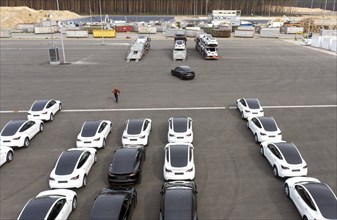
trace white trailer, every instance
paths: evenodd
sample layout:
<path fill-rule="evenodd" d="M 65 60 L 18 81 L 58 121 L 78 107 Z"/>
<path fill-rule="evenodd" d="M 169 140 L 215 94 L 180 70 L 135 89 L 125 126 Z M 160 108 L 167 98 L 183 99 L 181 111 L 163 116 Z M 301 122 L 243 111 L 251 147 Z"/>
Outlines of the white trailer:
<path fill-rule="evenodd" d="M 128 62 L 132 60 L 133 60 L 136 62 L 137 62 L 142 59 L 145 55 L 145 54 L 149 52 L 150 47 L 150 43 L 151 39 L 149 37 L 145 36 L 139 36 L 134 43 L 132 43 L 128 54 L 126 59 L 127 61 Z"/>
<path fill-rule="evenodd" d="M 218 53 L 218 44 L 215 38 L 214 38 L 209 34 L 199 34 L 195 40 L 196 44 L 195 48 L 203 57 L 205 59 L 210 59 L 215 60 L 219 58 Z"/>

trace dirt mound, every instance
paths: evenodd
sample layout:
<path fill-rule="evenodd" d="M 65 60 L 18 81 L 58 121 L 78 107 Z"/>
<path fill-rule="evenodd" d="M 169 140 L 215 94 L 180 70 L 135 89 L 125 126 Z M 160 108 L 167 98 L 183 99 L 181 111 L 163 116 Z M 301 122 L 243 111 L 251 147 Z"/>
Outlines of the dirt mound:
<path fill-rule="evenodd" d="M 25 6 L 21 6 L 23 7 L 0 7 L 0 27 L 3 28 L 16 28 L 17 25 L 23 23 L 35 23 L 46 20 L 50 17 L 48 16 L 51 15 L 52 20 L 62 20 L 80 18 L 81 16 L 75 13 L 71 12 L 67 10 L 62 11 L 52 10 L 35 10 Z"/>

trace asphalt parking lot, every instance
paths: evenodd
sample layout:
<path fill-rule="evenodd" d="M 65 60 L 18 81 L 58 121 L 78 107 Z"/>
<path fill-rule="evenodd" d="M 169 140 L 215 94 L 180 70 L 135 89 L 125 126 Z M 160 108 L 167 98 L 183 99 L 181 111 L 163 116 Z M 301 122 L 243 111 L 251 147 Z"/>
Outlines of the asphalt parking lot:
<path fill-rule="evenodd" d="M 265 110 L 265 115 L 274 117 L 283 133 L 283 139 L 295 143 L 308 165 L 308 175 L 327 183 L 337 193 L 337 171 L 336 104 L 337 100 L 336 85 L 336 56 L 331 55 L 276 39 L 219 39 L 219 61 L 203 60 L 194 48 L 193 39 L 187 40 L 188 58 L 184 63 L 196 70 L 196 78 L 191 81 L 182 81 L 170 75 L 170 69 L 183 63 L 171 61 L 173 39 L 152 39 L 150 53 L 137 63 L 125 61 L 130 39 L 105 39 L 105 45 L 101 45 L 101 40 L 65 40 L 66 65 L 51 66 L 48 62 L 48 50 L 51 46 L 50 39 L 1 40 L 0 83 L 0 117 L 1 129 L 9 120 L 26 118 L 26 112 L 34 100 L 52 98 L 62 100 L 63 111 L 57 114 L 53 122 L 46 123 L 45 130 L 34 138 L 28 148 L 15 150 L 14 160 L 0 168 L 0 219 L 16 219 L 26 202 L 40 192 L 48 189 L 48 177 L 60 153 L 64 150 L 75 146 L 76 137 L 84 121 L 94 119 L 107 119 L 113 122 L 113 130 L 107 141 L 107 148 L 98 151 L 98 162 L 93 167 L 88 177 L 88 186 L 77 190 L 79 206 L 69 219 L 88 219 L 95 197 L 101 189 L 108 186 L 107 175 L 114 149 L 121 144 L 121 136 L 127 119 L 132 118 L 148 117 L 152 119 L 152 130 L 143 169 L 142 183 L 135 186 L 138 192 L 138 203 L 131 219 L 144 220 L 158 219 L 161 187 L 164 182 L 162 172 L 164 157 L 164 147 L 167 141 L 167 120 L 172 116 L 191 116 L 193 121 L 196 174 L 195 182 L 198 187 L 198 212 L 200 220 L 242 219 L 301 219 L 292 202 L 286 198 L 283 192 L 283 179 L 273 177 L 270 165 L 259 153 L 259 145 L 254 142 L 253 136 L 234 107 L 235 100 L 241 97 L 258 97 Z M 116 85 L 121 89 L 120 102 L 115 104 L 110 90 Z M 61 43 L 57 38 L 54 43 L 61 49 Z"/>

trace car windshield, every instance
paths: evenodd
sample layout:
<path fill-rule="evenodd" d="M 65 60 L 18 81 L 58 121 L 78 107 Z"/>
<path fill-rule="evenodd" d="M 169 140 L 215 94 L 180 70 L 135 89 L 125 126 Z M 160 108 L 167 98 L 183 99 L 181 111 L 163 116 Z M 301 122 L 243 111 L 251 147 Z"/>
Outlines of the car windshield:
<path fill-rule="evenodd" d="M 26 207 L 24 209 L 20 216 L 19 220 L 32 220 L 32 219 L 36 220 L 45 219 L 48 212 L 54 203 L 58 198 L 46 197 L 40 197 L 42 198 L 37 198 L 30 200 Z"/>
<path fill-rule="evenodd" d="M 99 121 L 86 121 L 83 127 L 81 134 L 82 137 L 92 137 L 96 135 L 98 128 L 101 122 Z"/>
<path fill-rule="evenodd" d="M 337 219 L 337 208 L 336 210 L 337 205 L 337 201 L 335 197 L 331 191 L 325 184 L 319 183 L 309 183 L 305 185 L 308 190 L 313 197 L 321 213 L 325 219 Z"/>
<path fill-rule="evenodd" d="M 277 127 L 276 124 L 272 118 L 268 117 L 261 117 L 259 118 L 263 126 L 266 131 L 277 131 Z"/>
<path fill-rule="evenodd" d="M 260 107 L 259 102 L 255 99 L 246 99 L 248 105 L 250 109 L 259 109 Z"/>
<path fill-rule="evenodd" d="M 39 111 L 43 110 L 46 105 L 48 101 L 49 100 L 38 100 L 35 102 L 34 103 L 31 109 L 33 111 Z"/>
<path fill-rule="evenodd" d="M 192 69 L 188 66 L 180 66 L 180 68 L 181 68 L 186 72 L 192 72 Z"/>
<path fill-rule="evenodd" d="M 114 195 L 99 195 L 95 201 L 94 207 L 93 208 L 90 219 L 93 220 L 104 220 L 102 219 L 119 220 L 120 218 L 119 214 L 120 215 L 123 203 L 127 195 L 123 194 L 116 194 Z"/>
<path fill-rule="evenodd" d="M 166 191 L 165 200 L 165 209 L 164 213 L 165 219 L 177 219 L 192 220 L 192 214 L 193 210 L 192 209 L 193 205 L 192 196 L 192 190 L 186 189 L 169 189 Z"/>
<path fill-rule="evenodd" d="M 173 128 L 174 132 L 186 132 L 187 130 L 187 118 L 174 118 L 173 121 L 173 126 L 174 126 Z"/>
<path fill-rule="evenodd" d="M 130 120 L 128 124 L 127 133 L 133 135 L 139 134 L 141 133 L 144 120 Z"/>
<path fill-rule="evenodd" d="M 170 148 L 170 156 L 171 166 L 174 167 L 186 167 L 188 163 L 188 157 L 189 149 L 188 145 L 171 145 Z"/>
<path fill-rule="evenodd" d="M 21 126 L 21 125 L 27 121 L 23 120 L 15 120 L 17 121 L 12 121 L 6 125 L 1 134 L 1 136 L 11 136 L 15 134 Z"/>
<path fill-rule="evenodd" d="M 301 164 L 302 162 L 302 160 L 299 153 L 296 149 L 294 145 L 289 143 L 278 143 L 276 144 L 284 156 L 285 159 L 288 164 Z"/>
<path fill-rule="evenodd" d="M 55 172 L 56 175 L 68 175 L 72 173 L 75 168 L 76 165 L 79 158 L 83 152 L 81 151 L 64 151 L 61 156 L 58 162 Z"/>

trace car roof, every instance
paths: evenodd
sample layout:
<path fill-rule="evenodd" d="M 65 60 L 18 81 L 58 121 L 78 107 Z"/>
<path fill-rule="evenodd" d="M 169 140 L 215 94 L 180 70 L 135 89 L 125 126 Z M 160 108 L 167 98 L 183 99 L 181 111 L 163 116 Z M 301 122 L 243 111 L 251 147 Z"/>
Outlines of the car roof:
<path fill-rule="evenodd" d="M 318 183 L 310 182 L 302 185 L 306 186 L 305 187 L 310 193 L 314 199 L 320 211 L 324 218 L 329 219 L 336 219 L 337 217 L 337 208 L 336 210 L 337 204 L 337 200 L 330 188 L 325 184 L 323 183 Z"/>
<path fill-rule="evenodd" d="M 13 121 L 8 122 L 4 128 L 1 134 L 3 136 L 11 136 L 15 134 L 19 129 L 27 120 L 11 120 Z"/>
<path fill-rule="evenodd" d="M 130 119 L 128 122 L 128 124 L 127 133 L 132 135 L 139 134 L 141 133 L 143 124 L 145 119 Z"/>
<path fill-rule="evenodd" d="M 173 130 L 176 132 L 186 132 L 187 130 L 188 124 L 187 126 L 188 118 L 184 117 L 174 117 L 172 121 L 173 126 Z"/>
<path fill-rule="evenodd" d="M 43 110 L 46 105 L 50 100 L 36 100 L 33 104 L 31 110 L 34 111 L 39 111 Z"/>
<path fill-rule="evenodd" d="M 172 167 L 186 167 L 188 163 L 189 159 L 188 158 L 189 150 L 189 146 L 187 145 L 183 145 L 170 145 L 169 150 L 170 148 L 170 163 Z"/>
<path fill-rule="evenodd" d="M 276 123 L 274 119 L 271 117 L 258 117 L 258 118 L 266 131 L 277 131 Z"/>
<path fill-rule="evenodd" d="M 260 105 L 258 99 L 254 98 L 245 98 L 246 101 L 250 109 L 259 109 L 260 107 Z"/>
<path fill-rule="evenodd" d="M 165 219 L 182 219 L 186 220 L 188 219 L 192 219 L 193 213 L 193 199 L 192 201 L 193 196 L 193 192 L 191 189 L 187 188 L 174 188 L 166 190 L 165 197 L 165 208 L 164 213 Z"/>
<path fill-rule="evenodd" d="M 45 219 L 46 216 L 52 206 L 59 198 L 55 197 L 50 197 L 44 196 L 46 197 L 41 197 L 32 199 L 28 202 L 20 216 L 19 220 L 33 220 L 31 219 L 38 220 L 42 219 L 41 220 Z"/>
<path fill-rule="evenodd" d="M 84 151 L 78 150 L 74 150 L 76 151 L 64 151 L 61 155 L 56 167 L 55 172 L 56 175 L 67 175 L 72 173 L 79 159 L 83 152 Z"/>
<path fill-rule="evenodd" d="M 116 149 L 113 160 L 113 173 L 120 173 L 120 174 L 124 173 L 128 173 L 133 172 L 136 161 L 136 156 L 139 150 L 137 149 L 139 148 L 120 148 Z"/>
<path fill-rule="evenodd" d="M 120 194 L 116 194 L 110 195 L 108 194 L 100 195 L 96 198 L 90 219 L 93 220 L 108 219 L 115 220 L 119 220 L 119 215 L 124 201 L 127 195 L 124 193 L 118 193 Z"/>
<path fill-rule="evenodd" d="M 82 137 L 92 137 L 96 135 L 94 134 L 96 134 L 100 124 L 101 124 L 102 121 L 96 120 L 92 121 L 85 121 L 83 127 L 81 134 Z"/>
<path fill-rule="evenodd" d="M 296 147 L 293 143 L 281 142 L 279 143 L 275 143 L 275 144 L 279 150 L 280 150 L 288 164 L 300 164 L 302 163 L 302 159 Z"/>

